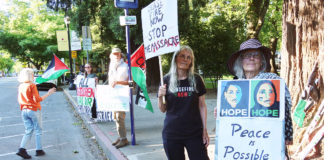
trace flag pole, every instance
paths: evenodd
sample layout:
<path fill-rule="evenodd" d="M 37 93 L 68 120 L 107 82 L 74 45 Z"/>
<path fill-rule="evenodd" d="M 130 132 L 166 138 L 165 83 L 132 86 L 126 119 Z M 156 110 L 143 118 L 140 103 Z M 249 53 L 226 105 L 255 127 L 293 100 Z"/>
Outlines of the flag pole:
<path fill-rule="evenodd" d="M 129 102 L 130 107 L 130 111 L 131 129 L 131 135 L 132 145 L 136 145 L 135 135 L 134 128 L 134 116 L 133 101 L 132 87 L 133 87 L 132 85 L 130 88 L 130 104 Z M 133 81 L 132 80 L 131 67 L 131 62 L 130 57 L 131 53 L 130 49 L 131 49 L 130 43 L 129 26 L 130 25 L 126 25 L 125 27 L 126 33 L 127 51 L 128 67 L 129 82 Z M 126 18 L 128 15 L 128 8 L 124 9 Z"/>
<path fill-rule="evenodd" d="M 161 85 L 162 87 L 164 85 L 163 80 L 163 73 L 161 61 L 161 56 L 158 56 L 159 62 L 160 77 Z M 163 104 L 165 104 L 165 96 L 163 96 L 162 98 L 163 102 L 162 100 Z"/>

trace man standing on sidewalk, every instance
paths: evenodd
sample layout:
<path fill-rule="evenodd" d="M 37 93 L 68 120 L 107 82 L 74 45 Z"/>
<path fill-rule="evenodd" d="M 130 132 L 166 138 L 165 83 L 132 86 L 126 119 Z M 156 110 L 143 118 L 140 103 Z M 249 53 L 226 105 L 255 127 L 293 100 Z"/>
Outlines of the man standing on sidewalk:
<path fill-rule="evenodd" d="M 128 72 L 128 66 L 124 61 L 123 57 L 124 57 L 119 48 L 113 48 L 111 53 L 110 56 L 110 62 L 108 75 L 109 81 L 109 85 L 114 88 L 116 84 L 117 85 L 129 85 L 128 81 L 129 77 Z M 116 124 L 117 130 L 119 137 L 113 144 L 116 148 L 120 148 L 125 146 L 129 144 L 129 143 L 126 136 L 125 119 L 126 113 L 123 111 L 117 111 L 115 112 L 114 113 L 114 119 L 116 120 Z"/>

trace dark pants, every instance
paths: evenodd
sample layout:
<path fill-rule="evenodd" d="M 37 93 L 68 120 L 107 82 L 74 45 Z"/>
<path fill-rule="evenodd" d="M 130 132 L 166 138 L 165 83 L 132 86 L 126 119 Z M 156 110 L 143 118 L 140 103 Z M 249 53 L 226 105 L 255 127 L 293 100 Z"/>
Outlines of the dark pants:
<path fill-rule="evenodd" d="M 91 109 L 92 117 L 93 118 L 97 118 L 97 114 L 96 105 L 96 101 L 94 97 L 94 101 Z"/>
<path fill-rule="evenodd" d="M 209 160 L 207 149 L 204 145 L 203 142 L 202 137 L 198 136 L 200 137 L 190 138 L 192 139 L 177 140 L 163 139 L 163 141 L 164 149 L 169 160 L 185 160 L 184 148 L 186 148 L 190 160 Z"/>

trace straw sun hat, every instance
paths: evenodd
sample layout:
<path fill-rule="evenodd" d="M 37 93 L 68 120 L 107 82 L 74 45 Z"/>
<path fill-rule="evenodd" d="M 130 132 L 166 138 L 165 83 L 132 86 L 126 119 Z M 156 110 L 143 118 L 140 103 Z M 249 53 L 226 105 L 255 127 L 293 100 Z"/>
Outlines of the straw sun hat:
<path fill-rule="evenodd" d="M 271 50 L 268 48 L 264 46 L 256 39 L 249 39 L 241 44 L 240 47 L 239 51 L 233 53 L 229 59 L 227 63 L 228 70 L 234 75 L 235 75 L 234 68 L 235 61 L 236 61 L 238 57 L 246 51 L 252 49 L 256 49 L 260 50 L 264 57 L 266 61 L 267 66 L 266 67 L 266 71 L 269 72 L 271 68 L 270 64 Z"/>

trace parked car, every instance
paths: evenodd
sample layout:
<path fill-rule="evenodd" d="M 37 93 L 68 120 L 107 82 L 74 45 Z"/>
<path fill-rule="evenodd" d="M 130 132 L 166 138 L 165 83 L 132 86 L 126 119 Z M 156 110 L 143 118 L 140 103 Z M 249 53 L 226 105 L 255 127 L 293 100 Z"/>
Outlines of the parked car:
<path fill-rule="evenodd" d="M 36 78 L 42 76 L 39 74 L 44 72 L 42 71 L 34 71 L 35 75 L 34 73 L 34 82 L 36 85 L 38 90 L 41 91 L 48 91 L 49 89 L 54 87 L 57 88 L 57 79 L 53 80 L 50 80 L 46 82 L 44 82 L 40 84 L 36 82 Z"/>

